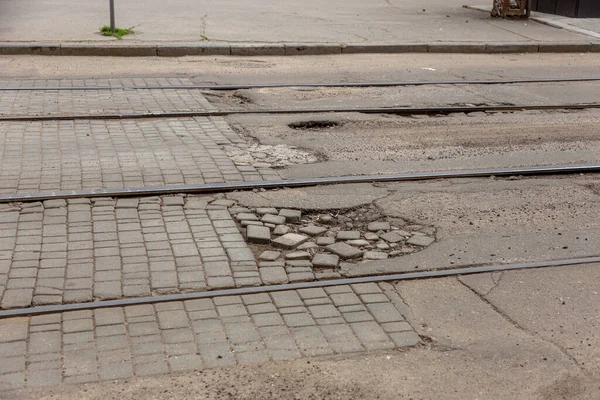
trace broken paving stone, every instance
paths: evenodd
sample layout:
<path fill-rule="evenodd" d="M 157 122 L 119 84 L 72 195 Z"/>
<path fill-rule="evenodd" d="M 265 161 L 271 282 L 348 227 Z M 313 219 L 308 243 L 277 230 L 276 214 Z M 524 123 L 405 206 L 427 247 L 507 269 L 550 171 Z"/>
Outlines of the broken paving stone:
<path fill-rule="evenodd" d="M 389 243 L 396 243 L 405 240 L 405 237 L 399 234 L 394 231 L 390 232 L 388 232 L 381 235 L 380 238 L 383 239 Z"/>
<path fill-rule="evenodd" d="M 290 232 L 291 230 L 291 228 L 289 226 L 285 225 L 278 225 L 274 228 L 273 233 L 275 235 L 284 235 Z"/>
<path fill-rule="evenodd" d="M 219 199 L 210 203 L 211 205 L 218 206 L 230 207 L 234 205 L 236 203 L 232 200 L 223 199 Z"/>
<path fill-rule="evenodd" d="M 250 211 L 248 208 L 242 207 L 236 207 L 238 206 L 229 208 L 229 212 L 232 214 L 245 213 L 250 213 Z"/>
<path fill-rule="evenodd" d="M 365 239 L 368 240 L 378 240 L 379 238 L 379 237 L 376 233 L 370 232 L 368 232 L 364 234 Z"/>
<path fill-rule="evenodd" d="M 249 243 L 268 244 L 271 240 L 271 235 L 270 230 L 268 227 L 252 225 L 248 225 L 246 232 L 246 238 Z"/>
<path fill-rule="evenodd" d="M 279 216 L 281 216 L 285 217 L 287 221 L 294 222 L 298 222 L 301 218 L 301 211 L 297 210 L 287 209 L 281 209 L 279 212 Z"/>
<path fill-rule="evenodd" d="M 260 262 L 259 264 L 259 268 L 270 267 L 282 267 L 284 266 L 284 262 L 280 260 L 278 261 L 268 261 Z"/>
<path fill-rule="evenodd" d="M 384 252 L 370 251 L 368 251 L 364 253 L 363 257 L 364 259 L 373 260 L 379 260 L 386 259 L 388 258 L 388 254 Z"/>
<path fill-rule="evenodd" d="M 273 246 L 286 249 L 293 249 L 297 246 L 307 241 L 309 237 L 303 235 L 292 233 L 288 233 L 284 235 L 277 238 L 272 241 Z"/>
<path fill-rule="evenodd" d="M 278 211 L 274 208 L 257 208 L 256 211 L 257 214 L 262 215 L 268 214 L 277 215 L 278 213 Z"/>
<path fill-rule="evenodd" d="M 358 239 L 354 240 L 349 240 L 345 242 L 348 244 L 356 247 L 369 246 L 370 244 L 370 242 L 366 240 L 362 239 Z"/>
<path fill-rule="evenodd" d="M 239 221 L 258 221 L 259 219 L 255 214 L 251 213 L 239 213 L 236 215 L 236 219 Z"/>
<path fill-rule="evenodd" d="M 398 229 L 394 227 L 392 227 L 394 233 L 395 233 L 402 236 L 406 237 L 410 237 L 412 235 L 411 233 L 404 230 Z"/>
<path fill-rule="evenodd" d="M 313 266 L 317 268 L 336 268 L 339 262 L 339 256 L 334 254 L 319 253 L 314 256 L 312 260 Z"/>
<path fill-rule="evenodd" d="M 281 252 L 275 251 L 264 251 L 264 252 L 260 254 L 258 258 L 263 261 L 274 261 L 276 260 L 281 256 Z"/>
<path fill-rule="evenodd" d="M 381 230 L 386 231 L 391 229 L 390 223 L 388 222 L 383 221 L 379 222 L 372 222 L 368 224 L 368 228 L 367 229 L 371 232 L 377 232 Z"/>
<path fill-rule="evenodd" d="M 363 252 L 345 243 L 341 242 L 338 242 L 327 246 L 326 247 L 327 250 L 339 256 L 343 259 L 348 259 L 357 258 L 361 256 Z"/>
<path fill-rule="evenodd" d="M 316 239 L 316 244 L 322 246 L 330 245 L 331 244 L 335 243 L 335 238 L 331 237 L 319 237 L 317 238 Z"/>
<path fill-rule="evenodd" d="M 286 222 L 286 218 L 282 216 L 273 215 L 271 214 L 265 214 L 261 219 L 262 222 L 267 223 L 278 225 L 284 224 Z"/>
<path fill-rule="evenodd" d="M 313 225 L 309 225 L 301 228 L 298 230 L 302 233 L 308 234 L 310 236 L 317 236 L 327 231 L 327 228 L 317 226 Z"/>
<path fill-rule="evenodd" d="M 295 251 L 297 252 L 292 252 L 285 255 L 286 260 L 310 260 L 311 256 L 311 254 L 305 251 Z"/>
<path fill-rule="evenodd" d="M 297 247 L 297 250 L 303 250 L 314 249 L 318 249 L 319 247 L 320 246 L 313 242 L 305 242 Z"/>
<path fill-rule="evenodd" d="M 381 241 L 377 243 L 376 247 L 381 250 L 386 250 L 390 249 L 390 247 L 385 241 Z"/>
<path fill-rule="evenodd" d="M 414 245 L 424 247 L 428 246 L 435 241 L 435 239 L 431 237 L 423 235 L 416 235 L 412 237 L 405 243 L 412 245 Z"/>
<path fill-rule="evenodd" d="M 341 231 L 337 233 L 336 240 L 340 241 L 345 240 L 355 240 L 360 239 L 361 236 L 359 231 Z"/>
<path fill-rule="evenodd" d="M 312 268 L 313 264 L 310 261 L 306 260 L 288 260 L 284 263 L 288 266 L 294 268 Z"/>
<path fill-rule="evenodd" d="M 264 226 L 266 226 L 272 229 L 273 229 L 278 225 L 268 223 L 264 223 Z"/>
<path fill-rule="evenodd" d="M 249 225 L 258 226 L 263 226 L 263 223 L 259 221 L 251 221 L 243 220 L 245 221 L 241 221 L 241 225 L 244 226 L 251 226 Z"/>

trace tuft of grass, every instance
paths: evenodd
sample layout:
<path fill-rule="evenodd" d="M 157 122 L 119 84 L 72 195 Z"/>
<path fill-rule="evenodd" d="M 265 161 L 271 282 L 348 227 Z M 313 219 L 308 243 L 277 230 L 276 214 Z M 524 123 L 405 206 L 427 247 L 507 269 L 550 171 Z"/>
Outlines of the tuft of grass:
<path fill-rule="evenodd" d="M 100 28 L 100 33 L 105 36 L 113 36 L 121 40 L 122 36 L 134 33 L 132 28 L 122 29 L 124 28 L 115 28 L 115 30 L 114 35 L 109 26 L 104 26 Z"/>

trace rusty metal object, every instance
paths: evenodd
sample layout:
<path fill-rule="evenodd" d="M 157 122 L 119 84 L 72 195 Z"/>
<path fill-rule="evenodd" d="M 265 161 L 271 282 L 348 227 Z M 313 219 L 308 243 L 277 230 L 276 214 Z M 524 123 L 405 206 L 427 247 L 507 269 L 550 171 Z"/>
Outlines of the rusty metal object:
<path fill-rule="evenodd" d="M 529 18 L 531 9 L 531 0 L 493 0 L 493 4 L 491 13 L 492 17 L 503 18 Z"/>

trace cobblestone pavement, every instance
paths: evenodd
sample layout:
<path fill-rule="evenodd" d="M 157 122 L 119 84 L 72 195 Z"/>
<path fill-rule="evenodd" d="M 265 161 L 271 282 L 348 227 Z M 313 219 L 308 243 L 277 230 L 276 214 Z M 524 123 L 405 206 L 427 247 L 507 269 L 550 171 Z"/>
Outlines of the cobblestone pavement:
<path fill-rule="evenodd" d="M 40 87 L 80 87 L 84 86 L 89 87 L 112 86 L 114 87 L 149 86 L 187 86 L 196 84 L 192 79 L 172 77 L 155 77 L 137 78 L 112 78 L 58 79 L 20 79 L 0 80 L 0 88 L 17 88 Z"/>
<path fill-rule="evenodd" d="M 0 293 L 2 309 L 44 304 L 51 304 L 148 295 L 183 291 L 254 285 L 261 283 L 258 267 L 251 252 L 227 210 L 214 206 L 206 211 L 207 200 L 199 197 L 172 196 L 123 199 L 100 198 L 90 199 L 55 200 L 17 205 L 2 205 L 0 213 Z"/>
<path fill-rule="evenodd" d="M 64 313 L 32 317 L 0 320 L 0 390 L 119 379 L 248 363 L 257 363 L 269 360 L 289 360 L 304 357 L 361 352 L 417 345 L 421 340 L 402 316 L 403 306 L 396 292 L 380 289 L 389 287 L 369 283 L 363 284 L 229 297 Z"/>
<path fill-rule="evenodd" d="M 266 164 L 234 163 L 224 151 L 223 147 L 247 147 L 246 142 L 229 127 L 223 118 L 198 118 L 181 119 L 117 120 L 96 120 L 32 122 L 10 122 L 0 123 L 0 192 L 7 193 L 63 190 L 157 186 L 175 184 L 193 184 L 271 179 L 279 179 L 279 175 Z"/>
<path fill-rule="evenodd" d="M 73 114 L 96 114 L 189 111 L 212 111 L 216 110 L 203 95 L 200 90 L 174 89 L 155 89 L 133 90 L 112 89 L 114 90 L 37 91 L 0 91 L 0 116 L 64 115 Z M 31 86 L 42 87 L 63 86 L 61 87 L 80 86 L 143 86 L 190 85 L 189 81 L 161 79 L 129 79 L 111 80 L 98 80 L 62 81 L 45 80 L 9 83 L 0 82 L 0 87 L 26 87 Z"/>
<path fill-rule="evenodd" d="M 258 265 L 239 228 L 226 205 L 229 201 L 217 200 L 211 204 L 212 198 L 195 196 L 166 196 L 164 197 L 75 199 L 0 205 L 0 308 L 5 309 L 38 305 L 67 303 L 183 292 L 337 278 L 342 277 L 335 269 L 313 268 L 309 262 L 289 262 L 286 266 L 281 262 L 262 262 Z"/>

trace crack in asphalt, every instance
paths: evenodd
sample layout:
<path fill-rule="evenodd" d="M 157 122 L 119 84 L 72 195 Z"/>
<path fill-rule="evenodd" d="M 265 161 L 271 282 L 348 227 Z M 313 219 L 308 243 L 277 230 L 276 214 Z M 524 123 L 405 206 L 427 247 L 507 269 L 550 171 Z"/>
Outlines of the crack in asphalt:
<path fill-rule="evenodd" d="M 458 278 L 456 280 L 477 296 L 484 302 L 490 306 L 491 308 L 508 322 L 516 328 L 527 334 L 553 346 L 573 363 L 579 370 L 585 374 L 587 374 L 587 372 L 575 357 L 568 353 L 567 350 L 557 343 L 549 339 L 542 337 L 534 332 L 532 332 L 522 326 L 516 321 L 491 302 L 486 297 Z M 500 284 L 500 278 L 497 283 Z"/>

